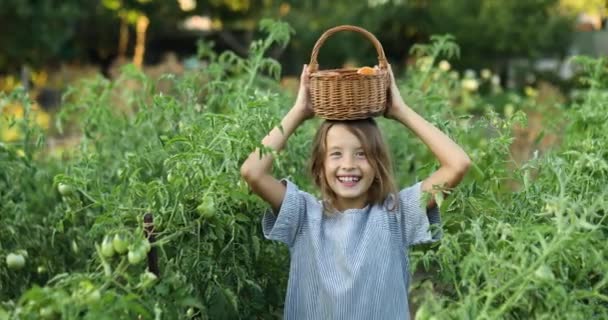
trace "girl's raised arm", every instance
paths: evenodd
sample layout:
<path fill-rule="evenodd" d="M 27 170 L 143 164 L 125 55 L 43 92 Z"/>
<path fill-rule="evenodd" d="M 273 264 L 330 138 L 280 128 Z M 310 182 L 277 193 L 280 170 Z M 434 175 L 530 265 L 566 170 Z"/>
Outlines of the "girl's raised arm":
<path fill-rule="evenodd" d="M 389 64 L 389 71 L 391 80 L 390 97 L 385 115 L 388 118 L 394 119 L 400 122 L 414 132 L 431 151 L 440 162 L 440 168 L 425 179 L 422 183 L 422 190 L 427 192 L 434 193 L 438 191 L 433 186 L 452 188 L 459 184 L 468 170 L 471 160 L 461 147 L 446 135 L 411 109 L 403 100 L 396 85 L 393 73 Z M 432 196 L 427 208 L 434 207 L 435 201 Z"/>
<path fill-rule="evenodd" d="M 244 162 L 241 167 L 241 175 L 253 191 L 255 193 L 271 205 L 275 212 L 279 212 L 280 207 L 286 191 L 286 187 L 279 181 L 271 175 L 271 170 L 273 159 L 272 154 L 266 153 L 262 158 L 260 155 L 260 149 L 255 149 Z M 309 75 L 307 65 L 304 65 L 300 80 L 300 85 L 296 101 L 291 109 L 284 117 L 281 122 L 282 131 L 276 127 L 262 140 L 262 144 L 278 152 L 283 149 L 287 140 L 300 124 L 314 116 L 310 103 L 308 84 Z"/>

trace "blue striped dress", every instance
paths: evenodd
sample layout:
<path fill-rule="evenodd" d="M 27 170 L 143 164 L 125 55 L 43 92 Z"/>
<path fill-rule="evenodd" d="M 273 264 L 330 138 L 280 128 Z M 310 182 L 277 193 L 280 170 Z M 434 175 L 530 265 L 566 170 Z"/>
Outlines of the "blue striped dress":
<path fill-rule="evenodd" d="M 362 319 L 409 319 L 409 310 L 407 296 L 409 281 L 409 267 L 407 248 L 416 244 L 438 240 L 441 235 L 440 229 L 430 230 L 430 224 L 441 224 L 438 209 L 427 211 L 421 197 L 421 182 L 399 192 L 399 210 L 388 211 L 382 206 L 376 205 L 358 209 L 349 209 L 331 216 L 323 215 L 321 202 L 310 194 L 300 190 L 290 181 L 284 180 L 287 188 L 278 216 L 270 210 L 264 215 L 262 223 L 265 238 L 285 243 L 289 248 L 291 258 L 288 285 L 284 309 L 284 320 L 298 319 L 346 319 L 351 320 Z"/>

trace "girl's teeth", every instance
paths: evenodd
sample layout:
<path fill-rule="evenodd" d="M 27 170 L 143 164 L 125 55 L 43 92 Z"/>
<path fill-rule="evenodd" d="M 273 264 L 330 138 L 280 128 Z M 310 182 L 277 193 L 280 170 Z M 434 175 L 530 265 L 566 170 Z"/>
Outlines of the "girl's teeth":
<path fill-rule="evenodd" d="M 342 182 L 356 182 L 360 179 L 356 177 L 339 177 L 338 179 Z"/>

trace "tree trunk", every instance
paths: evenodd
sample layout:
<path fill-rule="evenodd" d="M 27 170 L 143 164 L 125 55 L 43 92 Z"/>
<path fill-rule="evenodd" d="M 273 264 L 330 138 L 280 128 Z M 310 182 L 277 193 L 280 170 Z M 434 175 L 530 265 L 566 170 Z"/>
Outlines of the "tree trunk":
<path fill-rule="evenodd" d="M 149 25 L 149 19 L 144 15 L 140 15 L 137 20 L 136 27 L 136 42 L 134 55 L 133 62 L 138 68 L 142 67 L 145 50 L 145 43 L 146 31 Z"/>

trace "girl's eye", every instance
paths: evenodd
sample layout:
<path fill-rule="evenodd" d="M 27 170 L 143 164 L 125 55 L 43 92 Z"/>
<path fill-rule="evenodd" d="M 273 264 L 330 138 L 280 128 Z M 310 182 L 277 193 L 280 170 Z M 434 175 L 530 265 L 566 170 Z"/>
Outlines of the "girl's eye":
<path fill-rule="evenodd" d="M 356 157 L 361 158 L 365 158 L 366 156 L 364 152 L 358 152 L 354 155 L 356 155 Z"/>
<path fill-rule="evenodd" d="M 331 154 L 330 152 L 330 157 L 338 157 L 342 154 L 339 152 L 332 152 Z"/>

